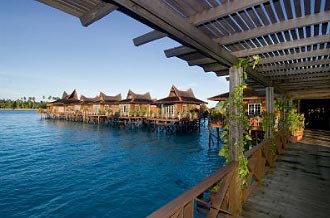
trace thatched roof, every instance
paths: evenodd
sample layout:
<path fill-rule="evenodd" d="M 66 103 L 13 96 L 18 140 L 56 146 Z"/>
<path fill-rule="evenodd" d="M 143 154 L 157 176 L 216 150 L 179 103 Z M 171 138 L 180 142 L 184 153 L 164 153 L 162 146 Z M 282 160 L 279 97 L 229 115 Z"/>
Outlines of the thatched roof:
<path fill-rule="evenodd" d="M 129 103 L 146 104 L 152 104 L 154 101 L 151 97 L 150 93 L 148 92 L 144 94 L 139 94 L 132 92 L 134 91 L 129 90 L 127 94 L 127 95 L 126 99 L 120 101 L 120 103 Z"/>
<path fill-rule="evenodd" d="M 55 106 L 69 105 L 68 104 L 80 103 L 79 102 L 79 101 L 77 93 L 75 89 L 74 89 L 72 93 L 69 96 L 66 91 L 63 92 L 62 97 L 62 98 L 53 102 L 48 103 Z"/>
<path fill-rule="evenodd" d="M 97 101 L 99 101 L 99 96 L 93 97 L 95 98 L 90 98 L 83 95 L 80 96 L 80 101 L 82 104 L 86 103 L 84 104 L 88 103 L 86 104 L 90 103 L 93 103 Z"/>
<path fill-rule="evenodd" d="M 251 99 L 262 98 L 266 97 L 264 95 L 260 93 L 255 91 L 254 89 L 250 88 L 245 88 L 243 91 L 243 99 Z M 228 99 L 229 97 L 229 92 L 227 92 L 222 94 L 221 94 L 208 98 L 208 100 L 217 101 L 223 101 Z"/>
<path fill-rule="evenodd" d="M 100 92 L 99 98 L 99 102 L 101 102 L 107 104 L 119 103 L 122 99 L 122 98 L 121 94 L 120 94 L 113 96 L 108 96 L 106 95 L 102 92 Z"/>
<path fill-rule="evenodd" d="M 69 96 L 65 90 L 62 95 L 62 99 L 67 99 Z"/>
<path fill-rule="evenodd" d="M 158 100 L 154 103 L 159 104 L 168 104 L 183 103 L 198 104 L 202 104 L 207 103 L 203 101 L 198 99 L 194 96 L 193 90 L 190 87 L 188 90 L 184 91 L 177 89 L 173 84 L 170 90 L 169 95 L 169 96 L 165 98 Z"/>

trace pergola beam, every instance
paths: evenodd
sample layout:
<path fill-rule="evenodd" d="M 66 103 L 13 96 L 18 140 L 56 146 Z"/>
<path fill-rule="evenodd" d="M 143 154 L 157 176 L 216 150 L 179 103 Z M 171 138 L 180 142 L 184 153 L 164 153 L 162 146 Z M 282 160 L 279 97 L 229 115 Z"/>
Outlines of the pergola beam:
<path fill-rule="evenodd" d="M 80 17 L 80 20 L 83 26 L 87 26 L 102 18 L 118 8 L 117 6 L 110 3 L 102 2 L 100 2 L 96 7 L 84 14 Z"/>
<path fill-rule="evenodd" d="M 183 55 L 185 55 L 191 53 L 196 52 L 196 50 L 189 47 L 183 46 L 179 46 L 177 47 L 165 50 L 164 52 L 167 58 Z"/>
<path fill-rule="evenodd" d="M 261 54 L 276 51 L 295 48 L 305 46 L 321 43 L 323 43 L 330 42 L 330 37 L 327 35 L 319 35 L 321 36 L 316 36 L 302 39 L 284 42 L 279 43 L 271 45 L 248 49 L 232 52 L 232 56 L 233 55 L 237 57 L 245 57 L 253 55 Z"/>
<path fill-rule="evenodd" d="M 295 68 L 299 68 L 309 66 L 317 66 L 326 65 L 330 64 L 330 59 L 321 59 L 323 60 L 309 61 L 296 63 L 286 64 L 277 65 L 267 66 L 257 66 L 257 70 L 260 72 L 265 72 L 281 70 L 286 70 Z"/>
<path fill-rule="evenodd" d="M 217 71 L 228 70 L 228 67 L 226 67 L 217 63 L 213 63 L 215 64 L 210 64 L 200 65 L 204 70 L 206 72 L 213 72 Z"/>
<path fill-rule="evenodd" d="M 155 40 L 160 39 L 167 36 L 167 34 L 156 30 L 154 30 L 152 31 L 140 36 L 133 39 L 133 42 L 135 46 L 139 46 L 150 42 Z"/>
<path fill-rule="evenodd" d="M 321 82 L 318 82 L 316 86 L 315 84 L 317 83 L 311 83 L 307 81 L 308 82 L 292 82 L 281 85 L 278 85 L 281 87 L 287 90 L 297 90 L 295 86 L 299 85 L 299 88 L 309 88 L 314 89 L 315 87 L 319 88 L 321 87 L 326 88 L 330 88 L 329 82 L 330 81 L 326 80 Z"/>
<path fill-rule="evenodd" d="M 296 69 L 293 70 L 281 71 L 266 73 L 264 73 L 264 76 L 268 78 L 276 78 L 280 76 L 298 76 L 302 75 L 302 76 L 306 74 L 310 74 L 322 72 L 326 72 L 330 71 L 330 67 L 321 67 L 319 68 L 308 68 L 296 70 Z"/>
<path fill-rule="evenodd" d="M 198 59 L 190 60 L 187 61 L 189 66 L 201 65 L 206 64 L 216 63 L 216 61 L 214 59 L 205 57 L 203 58 Z"/>
<path fill-rule="evenodd" d="M 76 17 L 82 16 L 81 15 L 82 12 L 72 8 L 72 7 L 64 2 L 53 0 L 37 0 L 37 1 L 45 4 L 51 7 L 56 8 L 67 13 L 72 15 Z"/>
<path fill-rule="evenodd" d="M 196 26 L 197 26 L 208 21 L 210 21 L 236 12 L 241 11 L 245 9 L 268 1 L 269 0 L 247 0 L 243 1 L 239 0 L 235 0 L 228 3 L 226 3 L 218 6 L 214 8 L 209 9 L 202 12 L 194 15 L 188 18 L 187 21 L 192 24 Z M 138 46 L 145 44 L 150 42 L 167 36 L 167 34 L 156 30 L 154 30 L 138 37 L 134 39 L 133 40 L 135 45 Z M 140 43 L 135 43 L 136 39 L 140 41 Z"/>
<path fill-rule="evenodd" d="M 322 49 L 320 50 L 316 50 L 304 52 L 292 54 L 287 55 L 283 55 L 274 57 L 266 58 L 262 58 L 259 63 L 262 64 L 272 63 L 284 61 L 300 59 L 305 58 L 311 57 L 320 56 L 330 55 L 330 49 Z"/>
<path fill-rule="evenodd" d="M 297 99 L 319 99 L 330 98 L 330 88 L 320 88 L 318 89 L 312 89 L 314 90 L 308 89 L 302 89 L 298 91 L 289 91 L 288 94 L 291 97 Z"/>
<path fill-rule="evenodd" d="M 285 83 L 295 82 L 306 81 L 310 81 L 311 83 L 317 81 L 323 81 L 323 79 L 329 79 L 330 77 L 330 71 L 328 72 L 324 72 L 312 74 L 308 74 L 300 76 L 289 77 L 285 77 L 285 76 L 274 79 L 274 78 L 271 79 L 275 85 L 277 83 L 281 84 L 283 79 L 284 81 L 285 79 Z"/>
<path fill-rule="evenodd" d="M 229 67 L 235 62 L 236 58 L 227 51 L 221 47 L 208 36 L 204 33 L 191 24 L 190 24 L 183 18 L 179 16 L 175 13 L 162 2 L 153 0 L 112 0 L 125 8 L 156 26 L 158 26 L 164 30 L 164 32 L 168 33 L 175 39 L 181 43 L 188 45 L 198 50 L 204 54 Z"/>
<path fill-rule="evenodd" d="M 285 21 L 280 22 L 260 27 L 245 31 L 241 32 L 215 39 L 215 41 L 223 45 L 231 44 L 242 41 L 254 38 L 271 34 L 279 32 L 297 28 L 314 24 L 317 24 L 330 21 L 329 20 L 330 15 L 330 11 L 324 11 L 326 12 L 321 12 L 316 14 L 303 16 L 304 17 L 299 17 Z"/>

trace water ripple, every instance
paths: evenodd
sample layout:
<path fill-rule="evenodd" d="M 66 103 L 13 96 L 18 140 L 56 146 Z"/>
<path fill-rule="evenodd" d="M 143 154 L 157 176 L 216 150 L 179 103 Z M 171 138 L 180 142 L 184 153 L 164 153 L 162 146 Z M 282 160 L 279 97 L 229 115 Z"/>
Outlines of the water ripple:
<path fill-rule="evenodd" d="M 0 217 L 33 217 L 37 218 L 50 217 L 144 217 L 153 211 L 191 187 L 202 179 L 216 170 L 222 165 L 223 161 L 217 154 L 218 148 L 209 149 L 207 131 L 188 135 L 166 136 L 158 135 L 142 130 L 126 130 L 114 129 L 110 127 L 60 121 L 53 121 L 41 120 L 35 112 L 17 111 L 0 111 Z"/>

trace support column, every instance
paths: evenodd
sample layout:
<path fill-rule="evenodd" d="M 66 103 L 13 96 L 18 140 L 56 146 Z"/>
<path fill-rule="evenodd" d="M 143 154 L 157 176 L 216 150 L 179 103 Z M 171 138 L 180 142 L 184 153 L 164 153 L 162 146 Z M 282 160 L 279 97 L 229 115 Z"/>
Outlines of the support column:
<path fill-rule="evenodd" d="M 274 88 L 272 87 L 266 87 L 266 112 L 269 114 L 274 114 Z M 269 122 L 269 126 L 266 127 L 266 138 L 271 138 L 271 130 L 275 123 Z M 270 121 L 272 121 L 271 119 Z"/>
<path fill-rule="evenodd" d="M 280 130 L 284 130 L 285 126 L 285 122 L 284 124 L 285 118 L 285 112 L 286 114 L 285 110 L 286 106 L 283 105 L 283 108 L 281 108 L 280 113 L 280 120 L 279 125 L 280 123 L 279 128 Z M 280 104 L 286 104 L 286 100 L 285 97 L 281 96 L 280 102 L 282 103 Z"/>
<path fill-rule="evenodd" d="M 229 96 L 229 148 L 230 152 L 229 161 L 239 161 L 238 157 L 240 152 L 236 143 L 239 140 L 243 138 L 243 126 L 238 119 L 235 119 L 241 111 L 239 107 L 234 103 L 232 97 L 231 92 L 234 91 L 235 87 L 242 85 L 242 79 L 243 69 L 232 66 L 229 70 L 230 81 L 229 86 L 230 95 Z M 230 186 L 229 192 L 232 199 L 229 210 L 233 215 L 233 217 L 237 217 L 238 214 L 240 214 L 242 207 L 242 181 L 239 175 L 239 168 L 237 167 L 234 172 Z M 243 95 L 242 91 L 239 95 Z"/>
<path fill-rule="evenodd" d="M 243 129 L 242 124 L 240 124 L 238 120 L 231 118 L 237 116 L 239 112 L 239 108 L 235 105 L 232 98 L 230 94 L 229 99 L 229 117 L 230 115 L 229 124 L 229 141 L 230 157 L 230 161 L 237 161 L 238 159 L 238 155 L 237 146 L 235 146 L 236 141 L 243 137 Z M 230 93 L 233 91 L 235 87 L 236 87 L 242 84 L 242 79 L 243 69 L 234 66 L 229 69 L 229 77 L 230 81 L 229 84 L 229 89 Z M 239 94 L 243 95 L 243 92 Z"/>

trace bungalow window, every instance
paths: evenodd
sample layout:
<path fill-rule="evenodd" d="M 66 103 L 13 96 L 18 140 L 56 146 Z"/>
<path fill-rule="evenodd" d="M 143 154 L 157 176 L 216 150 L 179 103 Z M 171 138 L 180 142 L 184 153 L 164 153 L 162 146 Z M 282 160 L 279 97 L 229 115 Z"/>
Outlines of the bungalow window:
<path fill-rule="evenodd" d="M 187 113 L 187 105 L 185 105 L 187 104 L 183 105 L 183 113 Z"/>
<path fill-rule="evenodd" d="M 261 113 L 261 103 L 251 103 L 249 104 L 248 105 L 248 115 L 251 116 L 259 116 Z"/>
<path fill-rule="evenodd" d="M 123 113 L 128 113 L 129 111 L 129 105 L 123 105 L 122 110 L 123 108 Z"/>
<path fill-rule="evenodd" d="M 140 110 L 140 106 L 139 105 L 135 105 L 135 112 L 139 112 Z"/>
<path fill-rule="evenodd" d="M 171 105 L 163 107 L 165 108 L 165 113 L 168 115 L 174 115 L 174 105 Z"/>
<path fill-rule="evenodd" d="M 94 113 L 98 113 L 100 109 L 99 105 L 93 105 L 93 109 Z"/>

